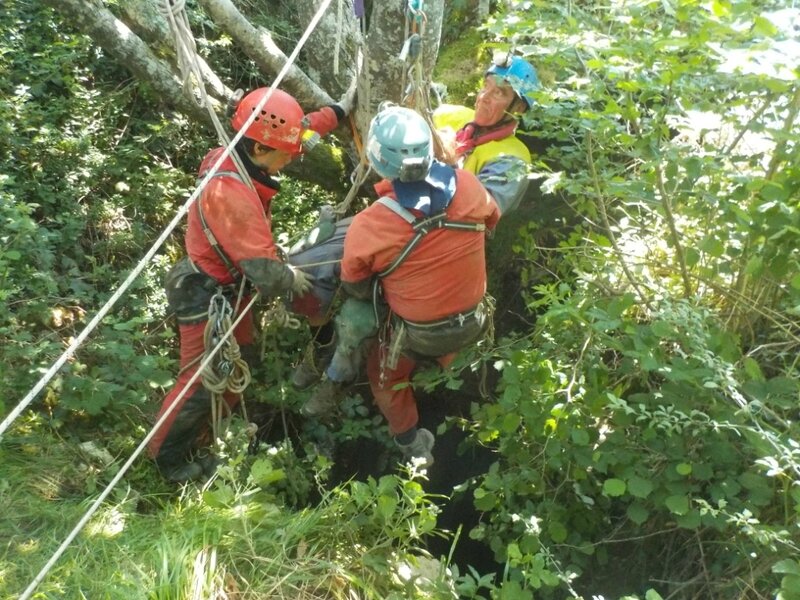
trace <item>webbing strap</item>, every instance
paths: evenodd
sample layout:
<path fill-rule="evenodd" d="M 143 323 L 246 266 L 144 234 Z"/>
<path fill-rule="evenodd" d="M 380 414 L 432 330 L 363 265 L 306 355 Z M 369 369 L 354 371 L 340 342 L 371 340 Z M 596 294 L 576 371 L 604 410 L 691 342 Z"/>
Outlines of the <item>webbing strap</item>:
<path fill-rule="evenodd" d="M 406 259 L 423 238 L 431 231 L 435 229 L 449 229 L 465 231 L 483 232 L 487 229 L 484 223 L 465 222 L 448 220 L 445 211 L 423 218 L 417 218 L 408 210 L 403 207 L 394 199 L 387 197 L 381 197 L 376 201 L 390 209 L 410 224 L 415 234 L 406 244 L 398 255 L 387 268 L 377 274 L 379 278 L 384 278 L 399 268 Z"/>
<path fill-rule="evenodd" d="M 198 212 L 203 232 L 209 243 L 212 248 L 222 261 L 236 283 L 241 279 L 242 275 L 235 267 L 232 260 L 228 256 L 218 242 L 215 236 L 207 223 L 202 206 L 202 197 L 197 203 Z M 239 180 L 240 182 L 244 182 L 240 174 L 235 171 L 219 170 L 208 180 L 222 176 L 232 177 Z"/>

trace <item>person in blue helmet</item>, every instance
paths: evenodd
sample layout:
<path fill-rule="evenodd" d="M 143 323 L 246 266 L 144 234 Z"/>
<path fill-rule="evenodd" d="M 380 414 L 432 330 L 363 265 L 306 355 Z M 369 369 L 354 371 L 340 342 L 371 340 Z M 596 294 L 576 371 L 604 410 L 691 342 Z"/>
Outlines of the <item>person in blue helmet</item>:
<path fill-rule="evenodd" d="M 501 52 L 494 55 L 493 64 L 486 70 L 483 85 L 476 98 L 474 110 L 464 106 L 443 104 L 434 111 L 433 121 L 445 145 L 446 161 L 476 175 L 495 200 L 503 216 L 517 208 L 528 186 L 528 173 L 531 157 L 529 150 L 516 136 L 518 117 L 535 105 L 535 92 L 540 88 L 537 71 L 528 61 L 509 52 Z"/>
<path fill-rule="evenodd" d="M 419 360 L 431 361 L 447 368 L 457 352 L 481 340 L 490 323 L 492 306 L 486 295 L 485 236 L 499 221 L 498 205 L 473 173 L 444 164 L 433 157 L 432 131 L 423 117 L 411 109 L 387 105 L 372 120 L 365 149 L 372 168 L 384 179 L 374 185 L 380 199 L 356 215 L 345 236 L 341 268 L 342 287 L 348 298 L 335 318 L 338 338 L 333 358 L 326 370 L 326 378 L 300 409 L 305 416 L 323 419 L 335 409 L 344 387 L 358 374 L 362 349 L 366 351 L 367 375 L 375 402 L 387 420 L 390 431 L 405 457 L 432 466 L 434 437 L 431 431 L 418 427 L 418 413 L 409 378 Z"/>

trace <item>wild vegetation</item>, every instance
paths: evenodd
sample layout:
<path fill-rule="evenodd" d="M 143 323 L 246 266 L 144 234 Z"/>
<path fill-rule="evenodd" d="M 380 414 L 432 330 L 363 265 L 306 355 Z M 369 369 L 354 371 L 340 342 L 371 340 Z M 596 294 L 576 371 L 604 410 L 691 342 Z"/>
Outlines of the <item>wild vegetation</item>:
<path fill-rule="evenodd" d="M 437 80 L 458 72 L 449 90 L 469 96 L 493 47 L 511 43 L 537 66 L 545 86 L 524 125 L 539 149 L 528 205 L 491 241 L 492 289 L 500 307 L 496 344 L 469 352 L 453 374 L 422 373 L 418 383 L 433 397 L 459 393 L 473 403 L 440 423 L 440 436 L 458 433 L 464 451 L 489 456 L 487 467 L 441 497 L 422 474 L 396 467 L 387 433 L 367 398 L 349 397 L 341 423 L 327 428 L 292 416 L 303 399 L 286 381 L 308 334 L 263 324 L 262 363 L 248 392 L 248 409 L 261 419 L 263 437 L 255 443 L 235 418 L 220 447 L 226 462 L 209 485 L 176 490 L 162 482 L 150 462 L 139 460 L 37 588 L 36 598 L 479 598 L 800 599 L 800 387 L 798 383 L 800 267 L 798 10 L 784 2 L 671 0 L 597 3 L 506 0 L 477 32 L 447 32 L 447 39 L 480 35 L 482 55 L 454 44 L 440 59 Z M 214 140 L 179 113 L 169 111 L 121 65 L 39 3 L 19 2 L 3 10 L 0 77 L 0 413 L 8 413 L 126 276 L 191 191 L 199 159 Z M 18 598 L 143 437 L 176 369 L 176 337 L 161 289 L 162 274 L 183 249 L 177 233 L 94 334 L 0 441 L 0 596 Z M 318 206 L 337 197 L 308 183 L 286 179 L 274 217 L 289 240 L 313 221 Z M 231 86 L 255 76 L 211 26 L 203 30 L 201 50 L 227 66 Z M 353 439 L 379 447 L 367 476 L 336 463 Z M 439 520 L 451 497 L 469 501 L 479 518 L 445 532 Z M 492 565 L 453 558 L 468 540 L 488 549 Z M 469 390 L 483 364 L 488 372 L 486 400 Z M 452 550 L 430 556 L 436 540 Z"/>

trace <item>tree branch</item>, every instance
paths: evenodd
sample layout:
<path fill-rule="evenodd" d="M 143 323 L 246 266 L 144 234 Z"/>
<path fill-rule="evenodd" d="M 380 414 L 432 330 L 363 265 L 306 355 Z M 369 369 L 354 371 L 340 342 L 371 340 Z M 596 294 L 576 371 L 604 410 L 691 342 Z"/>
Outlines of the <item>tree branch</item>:
<path fill-rule="evenodd" d="M 110 54 L 117 58 L 138 80 L 147 82 L 152 85 L 157 95 L 173 106 L 193 119 L 210 124 L 210 118 L 206 110 L 197 104 L 191 96 L 185 92 L 179 80 L 169 64 L 157 58 L 143 41 L 121 21 L 96 0 L 43 0 L 74 24 L 80 31 L 92 37 L 94 41 Z M 222 109 L 217 103 L 216 110 Z"/>
<path fill-rule="evenodd" d="M 591 132 L 587 136 L 587 156 L 593 183 L 600 213 L 604 226 L 608 233 L 610 241 L 624 272 L 626 277 L 632 286 L 636 291 L 641 301 L 649 308 L 649 303 L 647 298 L 644 294 L 629 268 L 625 260 L 624 255 L 619 247 L 614 233 L 611 227 L 608 217 L 604 198 L 601 191 L 593 155 L 593 138 Z"/>
<path fill-rule="evenodd" d="M 656 176 L 657 186 L 662 199 L 666 220 L 672 236 L 683 282 L 684 292 L 684 297 L 688 299 L 692 294 L 692 287 L 687 268 L 684 251 L 681 243 L 679 234 L 672 209 L 671 200 L 666 190 L 661 165 L 657 162 L 654 168 Z"/>
<path fill-rule="evenodd" d="M 239 11 L 230 0 L 198 0 L 213 21 L 227 32 L 264 73 L 277 74 L 289 59 L 273 41 L 269 32 L 262 28 L 256 28 Z M 292 65 L 283 81 L 285 86 L 305 108 L 314 108 L 333 103 L 333 99 L 301 70 L 296 65 Z"/>

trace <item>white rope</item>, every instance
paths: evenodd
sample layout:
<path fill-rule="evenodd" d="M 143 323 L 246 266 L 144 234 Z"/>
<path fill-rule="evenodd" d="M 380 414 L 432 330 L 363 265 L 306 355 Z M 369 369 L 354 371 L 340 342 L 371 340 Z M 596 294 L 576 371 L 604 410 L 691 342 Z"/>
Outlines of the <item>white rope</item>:
<path fill-rule="evenodd" d="M 216 354 L 232 334 L 235 328 L 260 296 L 256 293 L 229 330 L 222 337 L 210 354 L 206 356 L 185 386 L 135 450 L 130 457 L 83 516 L 67 537 L 22 594 L 18 600 L 27 600 L 41 582 L 69 545 L 79 533 L 130 467 L 174 410 L 189 388 L 197 379 L 214 358 Z"/>
<path fill-rule="evenodd" d="M 330 4 L 331 0 L 324 0 L 291 55 L 272 83 L 270 91 L 257 105 L 251 114 L 192 194 L 148 251 L 122 284 L 84 329 L 20 402 L 0 424 L 0 441 L 3 434 L 13 422 L 27 407 L 66 362 L 73 356 L 75 351 L 108 313 L 113 306 L 141 272 L 187 212 L 209 181 L 216 173 L 224 160 L 230 155 L 232 148 L 243 136 L 250 124 L 254 122 L 264 104 L 270 99 L 273 92 L 288 72 L 311 33 Z"/>

